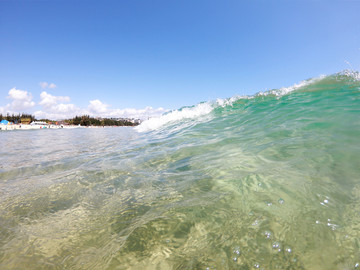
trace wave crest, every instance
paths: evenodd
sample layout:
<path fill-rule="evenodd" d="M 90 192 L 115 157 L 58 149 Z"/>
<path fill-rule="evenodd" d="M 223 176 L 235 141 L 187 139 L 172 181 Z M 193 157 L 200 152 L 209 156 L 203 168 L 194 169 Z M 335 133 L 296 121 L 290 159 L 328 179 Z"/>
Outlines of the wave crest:
<path fill-rule="evenodd" d="M 236 96 L 225 99 L 218 99 L 214 101 L 203 102 L 191 107 L 184 107 L 178 110 L 174 110 L 164 114 L 162 116 L 148 119 L 135 128 L 139 132 L 143 132 L 155 130 L 165 125 L 178 122 L 187 119 L 197 119 L 202 116 L 209 114 L 215 109 L 221 107 L 233 106 L 238 100 L 247 100 L 265 96 L 270 96 L 281 97 L 295 91 L 315 91 L 321 89 L 326 89 L 325 85 L 330 85 L 333 87 L 337 84 L 343 84 L 355 82 L 360 82 L 360 74 L 358 71 L 348 70 L 343 71 L 329 76 L 323 75 L 302 81 L 291 86 L 282 88 L 269 90 L 264 92 L 260 91 L 254 95 Z"/>
<path fill-rule="evenodd" d="M 135 128 L 138 132 L 144 132 L 148 131 L 155 130 L 167 124 L 179 121 L 185 119 L 193 119 L 210 113 L 215 107 L 209 102 L 204 102 L 192 107 L 184 107 L 178 110 L 174 110 L 170 112 L 166 113 L 159 117 L 155 118 L 151 118 L 145 121 Z"/>

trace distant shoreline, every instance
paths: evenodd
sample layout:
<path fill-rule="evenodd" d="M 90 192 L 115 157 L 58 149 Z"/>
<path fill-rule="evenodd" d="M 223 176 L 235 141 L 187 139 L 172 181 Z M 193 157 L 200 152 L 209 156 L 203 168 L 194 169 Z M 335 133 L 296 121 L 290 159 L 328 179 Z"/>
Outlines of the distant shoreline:
<path fill-rule="evenodd" d="M 10 125 L 0 125 L 0 131 L 5 131 L 24 130 L 30 130 L 49 129 L 68 129 L 87 128 L 101 128 L 124 127 L 124 126 L 90 126 L 70 125 L 38 125 L 20 124 L 14 124 Z M 130 126 L 126 126 L 125 127 L 129 127 Z"/>

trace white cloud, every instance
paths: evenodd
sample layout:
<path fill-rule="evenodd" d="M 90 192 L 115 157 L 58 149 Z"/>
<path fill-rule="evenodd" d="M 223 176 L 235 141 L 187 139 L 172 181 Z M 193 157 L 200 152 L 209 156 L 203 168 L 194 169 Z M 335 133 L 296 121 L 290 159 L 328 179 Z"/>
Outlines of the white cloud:
<path fill-rule="evenodd" d="M 26 109 L 28 109 L 34 106 L 35 106 L 35 102 L 32 101 L 32 94 L 24 90 L 20 90 L 15 88 L 13 88 L 9 90 L 7 99 L 8 98 L 12 100 L 11 104 L 7 104 L 5 108 L 5 109 L 15 111 L 22 111 Z"/>
<path fill-rule="evenodd" d="M 76 105 L 68 103 L 68 104 L 61 102 L 69 102 L 71 97 L 65 96 L 55 96 L 50 94 L 44 91 L 40 94 L 41 101 L 40 99 L 39 105 L 41 105 L 43 110 L 39 110 L 34 113 L 36 118 L 45 118 L 57 120 L 59 119 L 70 118 L 77 114 L 81 114 L 81 111 Z"/>
<path fill-rule="evenodd" d="M 99 100 L 93 100 L 89 101 L 90 104 L 88 106 L 88 108 L 91 112 L 100 114 L 103 113 L 107 113 L 109 105 L 103 103 Z"/>
<path fill-rule="evenodd" d="M 142 109 L 127 108 L 125 109 L 117 109 L 113 110 L 111 114 L 113 118 L 114 117 L 137 118 L 140 119 L 145 120 L 151 117 L 156 117 L 160 116 L 167 111 L 169 111 L 163 108 L 159 107 L 160 108 L 154 108 L 149 106 Z"/>
<path fill-rule="evenodd" d="M 46 82 L 40 82 L 39 84 L 42 89 L 46 89 L 48 87 L 48 83 Z"/>
<path fill-rule="evenodd" d="M 40 95 L 41 100 L 39 103 L 39 105 L 50 108 L 55 105 L 59 102 L 69 102 L 70 100 L 71 99 L 67 96 L 56 96 L 49 94 L 45 91 L 43 91 Z"/>
<path fill-rule="evenodd" d="M 143 109 L 128 108 L 124 109 L 108 109 L 109 105 L 105 104 L 99 100 L 92 100 L 88 106 L 89 111 L 87 114 L 97 117 L 96 116 L 112 118 L 126 118 L 147 119 L 150 117 L 156 117 L 161 115 L 168 110 L 166 110 L 160 107 L 160 108 L 155 109 L 151 107 L 147 107 Z"/>
<path fill-rule="evenodd" d="M 53 83 L 44 82 L 40 82 L 39 84 L 42 89 L 47 89 L 47 88 L 51 89 L 55 89 L 57 86 Z"/>
<path fill-rule="evenodd" d="M 96 116 L 114 118 L 127 118 L 146 119 L 150 117 L 156 117 L 161 115 L 168 110 L 161 108 L 155 109 L 151 107 L 147 107 L 143 109 L 128 108 L 124 109 L 109 109 L 110 105 L 104 103 L 99 100 L 89 100 L 88 110 L 90 111 L 86 113 L 92 116 Z"/>
<path fill-rule="evenodd" d="M 130 108 L 122 109 L 112 109 L 110 105 L 104 103 L 98 99 L 90 100 L 88 106 L 84 108 L 80 108 L 74 104 L 70 103 L 70 97 L 66 96 L 57 96 L 50 94 L 45 91 L 41 92 L 40 97 L 40 101 L 38 102 L 39 108 L 33 113 L 30 109 L 36 105 L 30 92 L 13 88 L 8 92 L 8 96 L 7 98 L 12 100 L 12 102 L 0 108 L 0 114 L 25 112 L 34 114 L 37 119 L 45 118 L 55 120 L 72 118 L 77 115 L 89 115 L 93 117 L 122 118 L 148 119 L 150 117 L 155 117 L 161 115 L 168 110 L 161 108 L 148 107 L 141 109 Z M 43 81 L 45 87 L 50 89 L 50 85 Z"/>
<path fill-rule="evenodd" d="M 56 120 L 67 119 L 72 118 L 77 115 L 83 115 L 83 113 L 73 104 L 57 104 L 57 105 L 51 108 L 51 110 L 42 110 L 36 111 L 33 113 L 37 119 L 47 119 Z"/>

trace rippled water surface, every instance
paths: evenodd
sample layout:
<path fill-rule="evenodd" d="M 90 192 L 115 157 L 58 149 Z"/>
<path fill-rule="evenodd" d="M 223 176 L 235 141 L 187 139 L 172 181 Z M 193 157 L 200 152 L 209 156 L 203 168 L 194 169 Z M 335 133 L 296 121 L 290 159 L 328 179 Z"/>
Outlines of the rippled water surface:
<path fill-rule="evenodd" d="M 211 104 L 202 104 L 165 115 L 158 123 L 149 122 L 137 129 L 126 128 L 74 129 L 0 132 L 0 269 L 332 269 L 360 269 L 360 94 L 358 81 L 343 75 L 334 75 L 304 85 L 290 93 L 269 93 L 250 98 L 236 98 Z"/>

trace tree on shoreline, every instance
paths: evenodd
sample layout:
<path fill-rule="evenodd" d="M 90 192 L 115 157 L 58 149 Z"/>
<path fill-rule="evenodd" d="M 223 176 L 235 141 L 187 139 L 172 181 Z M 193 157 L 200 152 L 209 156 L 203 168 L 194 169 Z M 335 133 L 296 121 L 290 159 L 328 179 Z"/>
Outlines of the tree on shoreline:
<path fill-rule="evenodd" d="M 65 120 L 63 121 L 71 125 L 92 126 L 135 126 L 139 124 L 137 120 L 135 123 L 127 119 L 120 119 L 118 120 L 106 118 L 101 118 L 99 119 L 91 117 L 88 115 L 85 115 L 81 116 L 75 116 L 74 118 Z M 16 115 L 14 114 L 10 115 L 9 113 L 5 116 L 1 114 L 0 115 L 0 121 L 4 119 L 11 122 L 16 123 L 21 123 L 21 119 L 28 119 L 31 121 L 30 122 L 39 120 L 34 117 L 33 115 L 24 113 Z M 49 122 L 57 122 L 52 120 L 47 119 L 40 119 L 40 121 Z"/>
<path fill-rule="evenodd" d="M 21 123 L 21 119 L 29 119 L 31 121 L 35 121 L 36 119 L 34 115 L 24 113 L 16 115 L 14 114 L 10 115 L 8 112 L 6 116 L 0 114 L 0 121 L 4 119 L 10 122 L 17 123 Z"/>
<path fill-rule="evenodd" d="M 107 118 L 103 118 L 99 119 L 91 117 L 88 115 L 84 115 L 82 116 L 76 116 L 71 119 L 65 121 L 69 123 L 70 124 L 74 125 L 89 126 L 134 126 L 138 125 L 138 123 L 134 123 L 126 119 L 116 120 Z"/>

